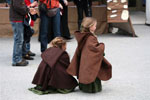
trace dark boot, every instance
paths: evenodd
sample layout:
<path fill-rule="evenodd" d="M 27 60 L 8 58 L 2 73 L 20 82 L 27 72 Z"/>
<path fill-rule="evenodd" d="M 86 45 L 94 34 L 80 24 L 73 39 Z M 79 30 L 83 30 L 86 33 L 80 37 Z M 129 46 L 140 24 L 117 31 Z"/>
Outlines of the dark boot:
<path fill-rule="evenodd" d="M 29 56 L 35 56 L 36 54 L 30 51 L 28 53 Z"/>
<path fill-rule="evenodd" d="M 24 59 L 29 60 L 34 60 L 34 58 L 33 58 L 27 54 L 24 56 L 23 57 Z"/>

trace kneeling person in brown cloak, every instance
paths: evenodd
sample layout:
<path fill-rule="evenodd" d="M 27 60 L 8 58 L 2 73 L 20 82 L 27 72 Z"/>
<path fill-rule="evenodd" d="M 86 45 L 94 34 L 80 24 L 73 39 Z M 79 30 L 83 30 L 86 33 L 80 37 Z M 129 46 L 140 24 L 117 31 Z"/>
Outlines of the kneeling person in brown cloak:
<path fill-rule="evenodd" d="M 79 89 L 84 92 L 94 93 L 97 92 L 101 91 L 102 87 L 101 86 L 101 80 L 105 80 L 105 81 L 110 79 L 112 74 L 112 67 L 110 63 L 105 59 L 104 54 L 104 44 L 98 42 L 97 38 L 94 33 L 96 29 L 97 22 L 96 19 L 95 19 L 91 17 L 87 17 L 83 19 L 81 26 L 81 31 L 79 32 L 80 31 L 75 32 L 75 36 L 78 43 L 78 47 L 77 47 L 71 63 L 68 68 L 67 71 L 70 75 L 77 76 L 77 77 L 79 80 Z"/>
<path fill-rule="evenodd" d="M 37 85 L 35 86 L 37 87 L 28 89 L 30 90 L 37 94 L 41 94 L 56 93 L 68 93 L 73 91 L 78 84 L 75 78 L 70 75 L 66 72 L 66 70 L 68 67 L 70 63 L 69 57 L 68 54 L 65 50 L 66 50 L 66 41 L 65 41 L 60 37 L 56 37 L 50 44 L 50 48 L 49 48 L 41 54 L 42 60 L 33 79 L 32 83 Z"/>

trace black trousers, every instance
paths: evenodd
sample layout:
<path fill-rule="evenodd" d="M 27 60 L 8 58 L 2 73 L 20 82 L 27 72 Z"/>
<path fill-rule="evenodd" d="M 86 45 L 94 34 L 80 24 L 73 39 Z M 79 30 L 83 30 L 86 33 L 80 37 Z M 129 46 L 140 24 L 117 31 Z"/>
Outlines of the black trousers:
<path fill-rule="evenodd" d="M 32 36 L 34 34 L 34 30 L 29 26 L 24 25 L 24 35 L 23 48 L 23 55 L 24 57 L 27 53 L 28 52 L 27 48 L 27 44 L 29 44 Z"/>
<path fill-rule="evenodd" d="M 61 29 L 62 37 L 63 37 L 66 38 L 64 37 L 69 38 L 70 37 L 70 33 L 68 25 L 68 6 L 65 6 L 64 2 L 62 1 L 59 2 L 61 3 L 63 7 L 61 19 Z"/>
<path fill-rule="evenodd" d="M 83 3 L 78 3 L 76 4 L 77 6 L 78 20 L 78 30 L 80 30 L 81 24 L 83 19 L 83 15 L 85 12 L 85 16 L 88 17 L 92 17 L 92 10 L 91 5 L 92 7 L 90 0 L 89 2 Z"/>

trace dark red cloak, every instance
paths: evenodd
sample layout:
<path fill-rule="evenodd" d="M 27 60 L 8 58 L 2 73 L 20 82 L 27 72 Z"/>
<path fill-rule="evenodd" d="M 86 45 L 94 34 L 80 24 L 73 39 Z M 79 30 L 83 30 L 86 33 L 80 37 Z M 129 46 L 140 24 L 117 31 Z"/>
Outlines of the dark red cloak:
<path fill-rule="evenodd" d="M 70 63 L 69 58 L 69 57 L 66 51 L 60 50 L 62 49 L 52 47 L 52 48 L 47 49 L 46 51 L 42 53 L 41 58 L 42 56 L 42 60 L 35 75 L 33 80 L 32 83 L 38 85 L 42 86 L 42 90 L 46 90 L 48 86 L 51 86 L 58 89 L 71 89 L 75 88 L 78 84 L 75 78 L 70 75 L 66 72 L 66 70 L 68 67 Z"/>

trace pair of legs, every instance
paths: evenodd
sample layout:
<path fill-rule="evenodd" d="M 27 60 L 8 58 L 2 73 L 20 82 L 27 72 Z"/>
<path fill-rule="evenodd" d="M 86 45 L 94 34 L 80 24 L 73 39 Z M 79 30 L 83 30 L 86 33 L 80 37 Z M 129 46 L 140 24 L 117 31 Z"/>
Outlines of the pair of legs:
<path fill-rule="evenodd" d="M 40 33 L 39 38 L 41 45 L 41 52 L 44 52 L 47 48 L 48 41 L 49 27 L 50 19 L 52 22 L 53 28 L 53 32 L 54 38 L 60 36 L 61 36 L 60 27 L 60 9 L 58 9 L 57 14 L 53 17 L 48 17 L 46 13 L 47 12 L 44 12 L 40 10 L 40 20 L 41 18 L 40 23 Z"/>
<path fill-rule="evenodd" d="M 28 65 L 28 62 L 22 59 L 24 58 L 22 58 L 23 52 L 23 48 L 24 34 L 24 27 L 22 22 L 11 22 L 14 34 L 14 41 L 13 52 L 12 63 L 13 61 L 12 65 L 15 66 L 24 66 Z"/>
<path fill-rule="evenodd" d="M 68 25 L 68 6 L 65 5 L 63 1 L 60 0 L 61 5 L 62 3 L 63 9 L 61 19 L 61 29 L 62 37 L 66 38 L 67 39 L 71 39 L 70 34 L 69 28 Z"/>
<path fill-rule="evenodd" d="M 80 28 L 83 18 L 84 15 L 83 15 L 85 12 L 85 16 L 88 17 L 92 17 L 92 14 L 91 3 L 89 2 L 81 4 L 78 3 L 77 6 L 78 20 L 78 30 L 80 30 Z"/>
<path fill-rule="evenodd" d="M 34 30 L 29 26 L 31 25 L 26 26 L 25 24 L 24 27 L 24 36 L 23 49 L 23 57 L 28 60 L 32 60 L 35 59 L 30 56 L 35 56 L 35 53 L 32 53 L 30 50 L 30 42 L 31 38 L 34 33 Z"/>

